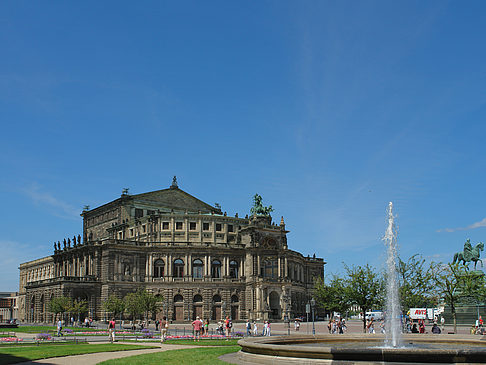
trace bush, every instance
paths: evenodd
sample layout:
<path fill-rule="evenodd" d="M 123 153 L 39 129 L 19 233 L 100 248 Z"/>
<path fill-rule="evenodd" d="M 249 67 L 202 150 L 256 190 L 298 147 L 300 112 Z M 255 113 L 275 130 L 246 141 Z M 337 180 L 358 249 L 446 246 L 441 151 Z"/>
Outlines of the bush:
<path fill-rule="evenodd" d="M 153 333 L 148 329 L 143 329 L 141 332 L 141 333 L 144 339 L 145 338 L 153 338 Z"/>
<path fill-rule="evenodd" d="M 41 333 L 36 335 L 36 340 L 49 340 L 51 339 L 51 335 L 47 333 Z"/>

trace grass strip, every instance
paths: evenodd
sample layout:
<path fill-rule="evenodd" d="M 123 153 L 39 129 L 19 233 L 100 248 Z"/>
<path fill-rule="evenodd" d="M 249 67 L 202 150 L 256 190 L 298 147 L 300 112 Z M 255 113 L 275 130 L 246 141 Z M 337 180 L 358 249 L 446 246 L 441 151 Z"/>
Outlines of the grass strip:
<path fill-rule="evenodd" d="M 133 356 L 105 361 L 100 363 L 104 365 L 132 365 L 165 364 L 190 365 L 194 364 L 201 365 L 228 364 L 218 359 L 218 357 L 225 354 L 239 351 L 240 347 L 238 346 L 228 346 L 226 347 L 196 348 L 192 349 L 173 350 Z"/>
<path fill-rule="evenodd" d="M 168 344 L 186 345 L 201 346 L 236 346 L 239 339 L 234 339 L 226 340 L 222 339 L 210 340 L 202 340 L 198 341 L 188 340 L 183 339 L 185 340 L 167 340 L 163 343 Z"/>
<path fill-rule="evenodd" d="M 35 360 L 55 357 L 75 355 L 102 352 L 122 351 L 131 350 L 146 349 L 156 347 L 125 344 L 64 344 L 60 345 L 46 344 L 45 345 L 33 346 L 26 346 L 2 348 L 0 350 L 0 365 L 7 364 L 11 364 L 31 360 Z"/>

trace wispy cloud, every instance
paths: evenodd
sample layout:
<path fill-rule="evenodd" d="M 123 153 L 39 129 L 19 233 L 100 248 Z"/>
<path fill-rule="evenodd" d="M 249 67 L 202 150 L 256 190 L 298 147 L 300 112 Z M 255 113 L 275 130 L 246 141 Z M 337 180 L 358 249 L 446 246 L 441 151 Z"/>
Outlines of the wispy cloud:
<path fill-rule="evenodd" d="M 2 247 L 2 255 L 0 255 L 0 287 L 4 291 L 18 291 L 19 281 L 19 272 L 18 268 L 20 264 L 40 257 L 48 254 L 44 248 L 37 245 L 18 242 L 0 239 L 0 247 Z"/>
<path fill-rule="evenodd" d="M 437 232 L 451 232 L 467 230 L 474 229 L 482 227 L 486 227 L 486 218 L 485 218 L 478 222 L 476 222 L 468 226 L 464 227 L 450 228 L 446 228 L 437 230 Z"/>
<path fill-rule="evenodd" d="M 57 198 L 50 193 L 42 190 L 38 184 L 34 183 L 28 187 L 22 189 L 23 193 L 32 199 L 35 204 L 44 205 L 51 207 L 56 209 L 55 215 L 65 218 L 73 219 L 74 218 L 79 219 L 79 210 L 71 205 Z"/>

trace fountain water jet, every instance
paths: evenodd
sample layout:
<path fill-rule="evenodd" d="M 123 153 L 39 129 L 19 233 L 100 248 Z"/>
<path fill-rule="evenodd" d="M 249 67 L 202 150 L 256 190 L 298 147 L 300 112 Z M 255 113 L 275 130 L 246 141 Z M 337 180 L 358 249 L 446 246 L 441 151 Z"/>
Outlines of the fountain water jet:
<path fill-rule="evenodd" d="M 397 347 L 401 346 L 401 319 L 399 295 L 399 288 L 397 268 L 397 234 L 394 222 L 393 209 L 393 203 L 389 201 L 388 212 L 388 226 L 385 235 L 383 239 L 387 248 L 387 261 L 386 259 L 387 269 L 386 296 L 386 313 L 385 330 L 386 328 L 385 343 L 386 346 Z"/>

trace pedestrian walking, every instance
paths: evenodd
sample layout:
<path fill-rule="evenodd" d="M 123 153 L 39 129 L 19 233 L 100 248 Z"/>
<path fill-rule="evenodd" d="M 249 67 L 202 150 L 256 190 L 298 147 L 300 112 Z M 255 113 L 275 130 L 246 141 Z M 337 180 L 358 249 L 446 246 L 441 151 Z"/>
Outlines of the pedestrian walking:
<path fill-rule="evenodd" d="M 169 324 L 166 316 L 163 316 L 161 323 L 160 322 L 161 328 L 161 342 L 163 342 L 166 340 L 168 332 Z"/>
<path fill-rule="evenodd" d="M 115 320 L 113 317 L 110 322 L 109 320 L 109 338 L 111 343 L 115 342 Z"/>
<path fill-rule="evenodd" d="M 253 324 L 253 334 L 255 337 L 258 336 L 258 327 L 256 321 L 254 321 Z"/>
<path fill-rule="evenodd" d="M 59 321 L 57 323 L 57 334 L 58 338 L 59 336 L 63 336 L 62 329 L 62 321 L 60 318 Z"/>
<path fill-rule="evenodd" d="M 268 321 L 264 321 L 262 336 L 266 336 L 268 325 Z"/>
<path fill-rule="evenodd" d="M 194 331 L 194 341 L 196 341 L 196 339 L 199 343 L 201 331 L 203 327 L 203 324 L 198 315 L 196 318 L 197 319 L 193 321 L 192 324 Z"/>
<path fill-rule="evenodd" d="M 204 323 L 204 331 L 206 336 L 209 336 L 209 319 L 206 319 Z"/>
<path fill-rule="evenodd" d="M 227 332 L 225 334 L 227 338 L 227 341 L 230 335 L 232 324 L 228 316 L 226 316 L 226 318 L 224 322 L 225 331 Z"/>
<path fill-rule="evenodd" d="M 248 319 L 246 323 L 246 334 L 247 336 L 251 336 L 251 323 L 249 319 Z"/>

